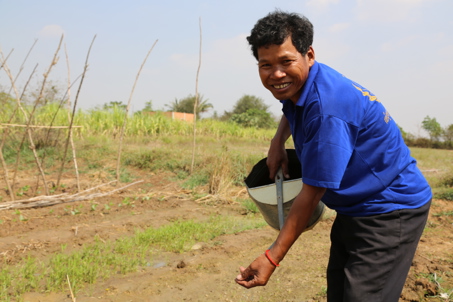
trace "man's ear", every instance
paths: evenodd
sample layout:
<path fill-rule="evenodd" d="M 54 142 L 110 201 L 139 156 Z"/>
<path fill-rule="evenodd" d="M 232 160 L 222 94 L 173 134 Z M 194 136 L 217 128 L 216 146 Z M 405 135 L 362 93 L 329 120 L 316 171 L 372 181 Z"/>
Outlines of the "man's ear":
<path fill-rule="evenodd" d="M 315 59 L 315 54 L 314 50 L 312 46 L 310 46 L 306 54 L 306 56 L 308 60 L 309 65 L 310 67 L 314 65 Z"/>

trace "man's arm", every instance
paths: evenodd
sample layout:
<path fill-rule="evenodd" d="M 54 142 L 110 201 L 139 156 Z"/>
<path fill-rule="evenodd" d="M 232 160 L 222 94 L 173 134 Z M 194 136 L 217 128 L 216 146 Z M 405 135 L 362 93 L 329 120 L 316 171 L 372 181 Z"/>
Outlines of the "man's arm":
<path fill-rule="evenodd" d="M 266 163 L 269 169 L 270 175 L 269 174 L 270 179 L 274 179 L 280 167 L 282 167 L 282 171 L 285 178 L 289 178 L 288 169 L 288 159 L 285 148 L 285 143 L 291 134 L 289 123 L 285 116 L 283 115 L 278 127 L 275 135 L 271 142 Z"/>
<path fill-rule="evenodd" d="M 269 256 L 274 262 L 279 263 L 285 256 L 294 243 L 307 226 L 309 220 L 326 190 L 325 188 L 316 187 L 304 184 L 302 190 L 295 199 L 283 227 L 274 243 L 270 249 Z M 237 283 L 244 287 L 249 288 L 266 285 L 275 268 L 274 264 L 271 263 L 263 253 L 246 268 L 240 267 L 240 273 L 236 279 Z"/>

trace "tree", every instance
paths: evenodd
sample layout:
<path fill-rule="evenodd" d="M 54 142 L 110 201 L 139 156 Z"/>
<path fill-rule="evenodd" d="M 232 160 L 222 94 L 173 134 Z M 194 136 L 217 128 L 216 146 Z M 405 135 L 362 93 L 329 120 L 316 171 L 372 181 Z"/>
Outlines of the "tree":
<path fill-rule="evenodd" d="M 142 108 L 142 112 L 152 112 L 153 110 L 152 102 L 151 100 L 146 102 L 145 101 L 145 106 L 143 110 Z"/>
<path fill-rule="evenodd" d="M 267 112 L 269 106 L 264 103 L 264 100 L 258 97 L 251 95 L 244 95 L 237 101 L 233 109 L 232 114 L 239 114 L 244 113 L 251 109 L 256 109 L 258 110 Z"/>
<path fill-rule="evenodd" d="M 225 111 L 221 118 L 220 119 L 224 121 L 226 121 L 231 120 L 232 116 L 236 114 L 240 114 L 245 113 L 249 110 L 252 109 L 256 109 L 261 111 L 268 112 L 268 110 L 269 106 L 264 103 L 264 100 L 258 97 L 251 95 L 243 95 L 235 104 L 232 111 Z"/>
<path fill-rule="evenodd" d="M 42 88 L 37 88 L 35 91 L 31 92 L 28 96 L 24 98 L 23 103 L 25 104 L 34 105 L 36 100 L 40 97 L 40 101 L 37 105 L 39 107 L 44 106 L 48 104 L 55 103 L 60 103 L 65 95 L 66 90 L 59 87 L 60 85 L 52 81 L 48 81 L 42 92 L 39 90 Z M 41 98 L 40 96 L 41 92 L 42 93 Z"/>
<path fill-rule="evenodd" d="M 1 111 L 0 115 L 3 123 L 9 122 L 16 123 L 22 123 L 22 117 L 24 117 L 20 114 L 16 114 L 14 113 L 18 110 L 17 101 L 11 95 L 5 92 L 0 92 L 0 103 Z"/>
<path fill-rule="evenodd" d="M 264 100 L 258 97 L 250 95 L 244 95 L 237 101 L 232 111 L 230 112 L 225 112 L 223 116 L 222 115 L 222 120 L 229 120 L 246 127 L 269 128 L 275 126 L 275 121 L 271 114 L 268 111 L 269 106 L 264 103 Z"/>
<path fill-rule="evenodd" d="M 438 140 L 442 133 L 442 129 L 440 125 L 437 121 L 436 118 L 431 118 L 428 116 L 426 116 L 423 121 L 422 124 L 422 128 L 428 132 L 431 141 L 438 141 Z"/>
<path fill-rule="evenodd" d="M 453 124 L 450 124 L 450 125 L 444 128 L 443 133 L 443 137 L 447 145 L 452 146 L 453 144 Z"/>
<path fill-rule="evenodd" d="M 276 123 L 272 117 L 270 113 L 263 110 L 255 109 L 250 109 L 245 112 L 237 114 L 233 114 L 230 120 L 245 127 L 264 128 L 268 128 L 275 127 Z"/>
<path fill-rule="evenodd" d="M 5 111 L 6 108 L 10 109 L 14 107 L 15 107 L 16 103 L 17 103 L 15 99 L 9 94 L 5 92 L 1 91 L 0 92 L 0 106 L 2 107 L 2 111 Z"/>
<path fill-rule="evenodd" d="M 126 109 L 126 105 L 124 104 L 120 101 L 112 101 L 108 103 L 105 103 L 103 106 L 104 111 L 105 110 L 108 110 L 116 108 L 121 109 L 127 110 Z"/>
<path fill-rule="evenodd" d="M 196 96 L 190 95 L 180 100 L 176 99 L 170 104 L 165 106 L 169 107 L 168 111 L 179 112 L 190 113 L 194 113 L 194 104 L 196 100 Z M 208 100 L 203 100 L 203 96 L 199 95 L 197 110 L 197 118 L 199 118 L 201 112 L 202 113 L 206 112 L 210 109 L 213 108 L 213 104 L 208 103 Z"/>

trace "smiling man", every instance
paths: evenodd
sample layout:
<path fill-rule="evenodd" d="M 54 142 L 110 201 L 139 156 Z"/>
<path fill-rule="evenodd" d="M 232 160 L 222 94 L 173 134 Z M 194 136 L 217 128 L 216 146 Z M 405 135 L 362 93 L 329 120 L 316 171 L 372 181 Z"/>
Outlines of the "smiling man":
<path fill-rule="evenodd" d="M 258 62 L 259 75 L 263 84 L 282 104 L 283 116 L 269 149 L 267 162 L 272 180 L 280 167 L 288 178 L 288 160 L 285 149 L 285 142 L 291 135 L 302 167 L 303 188 L 294 201 L 285 223 L 272 247 L 253 261 L 247 268 L 241 267 L 235 282 L 247 288 L 266 285 L 273 272 L 306 227 L 309 219 L 321 198 L 326 205 L 337 212 L 331 231 L 331 248 L 327 271 L 328 301 L 363 302 L 381 301 L 386 302 L 398 301 L 428 215 L 432 195 L 430 187 L 417 166 L 402 138 L 398 126 L 377 97 L 368 90 L 329 67 L 316 61 L 313 46 L 313 27 L 309 20 L 297 14 L 275 11 L 257 22 L 248 38 L 253 54 Z"/>

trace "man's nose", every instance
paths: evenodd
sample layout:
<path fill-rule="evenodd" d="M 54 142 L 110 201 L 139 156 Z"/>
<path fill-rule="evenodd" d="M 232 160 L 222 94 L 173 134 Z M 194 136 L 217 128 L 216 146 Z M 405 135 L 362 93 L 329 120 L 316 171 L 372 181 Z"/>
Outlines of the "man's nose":
<path fill-rule="evenodd" d="M 278 79 L 282 78 L 286 76 L 286 74 L 282 68 L 276 67 L 272 72 L 272 77 L 276 79 Z"/>

